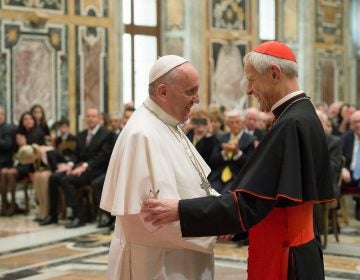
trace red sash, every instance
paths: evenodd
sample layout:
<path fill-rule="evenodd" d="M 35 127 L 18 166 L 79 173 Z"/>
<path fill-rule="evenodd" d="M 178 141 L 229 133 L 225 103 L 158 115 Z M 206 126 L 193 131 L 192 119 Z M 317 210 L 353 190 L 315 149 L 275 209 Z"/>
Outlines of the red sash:
<path fill-rule="evenodd" d="M 304 204 L 299 206 L 279 208 L 274 208 L 266 218 L 256 225 L 249 229 L 249 247 L 248 270 L 248 280 L 255 280 L 264 279 L 271 280 L 287 279 L 288 264 L 289 258 L 289 248 L 295 246 L 301 245 L 310 241 L 314 238 L 313 223 L 313 204 Z"/>

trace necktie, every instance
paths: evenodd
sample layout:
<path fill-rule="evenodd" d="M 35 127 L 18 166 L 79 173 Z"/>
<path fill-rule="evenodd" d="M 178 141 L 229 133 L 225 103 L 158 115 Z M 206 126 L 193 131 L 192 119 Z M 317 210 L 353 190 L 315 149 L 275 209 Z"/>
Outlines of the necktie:
<path fill-rule="evenodd" d="M 91 132 L 88 132 L 86 139 L 86 145 L 89 145 L 92 139 L 93 135 Z"/>
<path fill-rule="evenodd" d="M 230 165 L 226 165 L 222 171 L 221 176 L 221 181 L 224 183 L 226 183 L 231 180 L 232 176 L 232 172 L 229 166 Z M 234 143 L 236 144 L 238 140 L 236 136 L 232 135 L 231 139 L 230 139 L 229 143 Z M 233 156 L 233 152 L 230 151 L 226 153 L 226 156 L 228 160 L 231 160 Z"/>
<path fill-rule="evenodd" d="M 359 180 L 360 178 L 360 145 L 359 145 L 356 155 L 355 167 L 354 168 L 353 176 L 355 180 Z"/>

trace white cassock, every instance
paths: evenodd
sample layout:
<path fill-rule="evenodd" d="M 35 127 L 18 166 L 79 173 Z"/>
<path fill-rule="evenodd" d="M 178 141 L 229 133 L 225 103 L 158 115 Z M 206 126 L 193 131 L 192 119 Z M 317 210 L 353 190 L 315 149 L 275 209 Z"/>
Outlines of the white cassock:
<path fill-rule="evenodd" d="M 156 193 L 158 198 L 164 198 L 183 199 L 206 196 L 206 191 L 200 187 L 201 183 L 200 170 L 206 178 L 210 170 L 196 150 L 189 142 L 176 128 L 177 121 L 160 108 L 149 97 L 140 108 L 135 111 L 117 140 L 110 161 L 105 180 L 100 207 L 116 216 L 115 229 L 110 248 L 109 261 L 108 279 L 134 280 L 151 279 L 174 279 L 178 280 L 187 279 L 213 279 L 214 270 L 213 248 L 215 237 L 191 238 L 182 238 L 179 221 L 160 228 L 156 228 L 143 221 L 143 217 L 140 213 L 142 201 Z M 185 146 L 190 148 L 191 152 L 186 152 Z M 191 161 L 190 155 L 194 156 L 196 160 Z M 198 169 L 193 165 L 198 163 Z"/>

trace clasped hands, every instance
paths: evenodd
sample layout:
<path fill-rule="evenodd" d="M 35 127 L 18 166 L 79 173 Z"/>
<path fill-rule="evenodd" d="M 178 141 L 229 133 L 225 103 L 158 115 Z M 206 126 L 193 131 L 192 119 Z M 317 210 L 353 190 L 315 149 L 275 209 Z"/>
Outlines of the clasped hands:
<path fill-rule="evenodd" d="M 175 222 L 179 220 L 179 213 L 178 208 L 179 200 L 173 199 L 147 199 L 143 201 L 141 213 L 145 214 L 144 221 L 150 223 L 154 226 L 163 226 L 172 222 Z M 218 236 L 217 240 L 224 242 L 229 241 L 233 238 L 233 234 Z"/>
<path fill-rule="evenodd" d="M 239 148 L 237 143 L 223 143 L 222 145 L 221 143 L 222 150 L 226 153 L 230 152 L 234 154 L 234 155 L 238 153 L 239 152 Z"/>

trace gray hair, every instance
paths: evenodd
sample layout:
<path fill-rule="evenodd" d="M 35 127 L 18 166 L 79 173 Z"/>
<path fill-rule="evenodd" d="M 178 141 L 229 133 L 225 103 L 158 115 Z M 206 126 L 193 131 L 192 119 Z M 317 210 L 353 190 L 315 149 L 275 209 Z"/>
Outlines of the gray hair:
<path fill-rule="evenodd" d="M 268 70 L 271 66 L 271 65 L 275 65 L 279 66 L 283 73 L 287 76 L 291 78 L 297 77 L 298 75 L 298 68 L 297 63 L 294 62 L 289 60 L 283 59 L 261 53 L 253 52 L 254 51 L 247 53 L 244 58 L 244 63 L 248 62 L 255 68 L 257 72 L 261 74 Z"/>
<path fill-rule="evenodd" d="M 236 109 L 233 109 L 233 110 L 225 112 L 225 116 L 226 122 L 229 118 L 234 117 L 239 117 L 241 121 L 244 121 L 245 120 L 245 116 L 244 111 Z"/>

